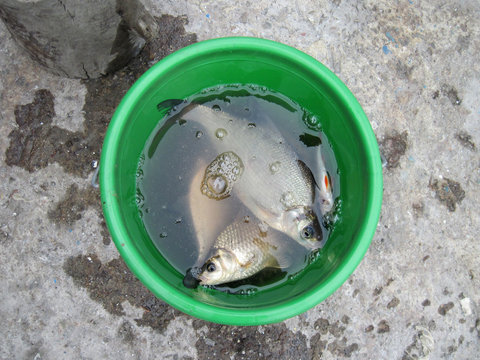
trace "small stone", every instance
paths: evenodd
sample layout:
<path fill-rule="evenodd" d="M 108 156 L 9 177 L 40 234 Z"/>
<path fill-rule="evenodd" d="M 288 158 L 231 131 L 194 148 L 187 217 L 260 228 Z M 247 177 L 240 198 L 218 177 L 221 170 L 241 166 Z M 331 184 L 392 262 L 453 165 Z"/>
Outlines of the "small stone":
<path fill-rule="evenodd" d="M 425 299 L 422 303 L 422 306 L 427 307 L 425 306 L 430 306 L 431 304 L 430 300 L 429 299 Z"/>
<path fill-rule="evenodd" d="M 394 297 L 387 305 L 388 310 L 389 309 L 394 308 L 400 303 L 400 300 L 398 298 Z"/>
<path fill-rule="evenodd" d="M 445 316 L 447 312 L 453 308 L 454 306 L 453 302 L 449 302 L 445 304 L 439 306 L 438 311 L 439 314 L 443 316 Z"/>
<path fill-rule="evenodd" d="M 380 295 L 383 290 L 383 287 L 380 286 L 380 287 L 375 288 L 373 292 L 373 295 L 376 296 Z"/>
<path fill-rule="evenodd" d="M 387 324 L 386 320 L 381 320 L 378 325 L 377 333 L 379 333 L 380 334 L 389 332 L 390 330 L 388 323 Z"/>

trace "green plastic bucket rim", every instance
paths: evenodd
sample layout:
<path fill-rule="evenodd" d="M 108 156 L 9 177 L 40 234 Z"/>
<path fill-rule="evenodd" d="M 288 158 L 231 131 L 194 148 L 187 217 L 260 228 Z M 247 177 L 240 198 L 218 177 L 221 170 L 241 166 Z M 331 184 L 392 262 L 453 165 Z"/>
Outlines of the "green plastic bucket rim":
<path fill-rule="evenodd" d="M 258 325 L 279 322 L 304 312 L 314 307 L 330 295 L 344 283 L 361 261 L 367 251 L 376 229 L 381 209 L 383 186 L 382 169 L 377 141 L 367 118 L 356 98 L 337 76 L 322 64 L 308 55 L 287 45 L 265 39 L 246 37 L 226 37 L 199 42 L 179 50 L 161 60 L 141 76 L 124 96 L 113 117 L 108 128 L 103 145 L 100 164 L 100 181 L 101 197 L 105 219 L 114 242 L 123 259 L 131 270 L 153 294 L 183 312 L 198 318 L 217 323 L 233 325 Z M 218 307 L 203 303 L 178 290 L 171 284 L 164 281 L 145 263 L 134 245 L 134 240 L 129 238 L 127 230 L 121 220 L 119 203 L 114 193 L 117 179 L 109 174 L 115 173 L 116 152 L 123 140 L 120 135 L 138 98 L 160 77 L 189 60 L 222 51 L 230 51 L 234 52 L 240 50 L 253 50 L 284 58 L 305 68 L 320 78 L 336 95 L 344 103 L 357 127 L 357 131 L 365 148 L 365 152 L 370 155 L 366 165 L 367 174 L 371 177 L 366 190 L 369 202 L 364 215 L 365 221 L 358 230 L 355 246 L 326 280 L 321 284 L 286 302 L 256 309 L 238 309 Z"/>

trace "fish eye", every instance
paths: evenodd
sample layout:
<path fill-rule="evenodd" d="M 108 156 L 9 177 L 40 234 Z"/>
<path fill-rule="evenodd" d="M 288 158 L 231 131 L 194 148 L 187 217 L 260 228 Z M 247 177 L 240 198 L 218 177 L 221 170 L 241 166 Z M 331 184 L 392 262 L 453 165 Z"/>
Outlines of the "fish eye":
<path fill-rule="evenodd" d="M 307 225 L 301 230 L 301 234 L 302 238 L 307 239 L 311 239 L 314 235 L 315 232 L 313 227 L 311 225 Z"/>
<path fill-rule="evenodd" d="M 209 262 L 206 266 L 206 267 L 207 272 L 214 272 L 216 269 L 216 267 L 214 263 L 213 262 Z"/>

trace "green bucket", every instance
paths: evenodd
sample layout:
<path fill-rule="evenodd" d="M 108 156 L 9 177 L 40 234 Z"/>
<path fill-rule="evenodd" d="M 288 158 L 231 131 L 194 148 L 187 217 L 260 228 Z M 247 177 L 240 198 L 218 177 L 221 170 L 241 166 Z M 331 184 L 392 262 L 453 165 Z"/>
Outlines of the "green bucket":
<path fill-rule="evenodd" d="M 155 65 L 136 82 L 122 100 L 109 126 L 102 150 L 100 174 L 100 184 L 103 209 L 111 235 L 121 255 L 131 270 L 156 296 L 182 311 L 195 317 L 218 323 L 237 325 L 256 325 L 278 322 L 301 313 L 315 306 L 340 287 L 360 262 L 368 248 L 376 228 L 381 207 L 383 187 L 381 162 L 377 142 L 368 120 L 356 99 L 348 89 L 331 71 L 311 57 L 291 47 L 270 40 L 242 37 L 209 40 L 191 45 L 172 54 Z M 223 84 L 256 84 L 280 93 L 321 117 L 322 128 L 332 145 L 340 173 L 342 214 L 319 258 L 295 278 L 248 296 L 230 294 L 200 287 L 196 289 L 186 288 L 182 283 L 184 275 L 176 271 L 162 256 L 149 237 L 142 222 L 135 202 L 137 165 L 146 141 L 160 120 L 157 104 L 168 99 L 183 99 L 200 92 L 204 89 Z"/>

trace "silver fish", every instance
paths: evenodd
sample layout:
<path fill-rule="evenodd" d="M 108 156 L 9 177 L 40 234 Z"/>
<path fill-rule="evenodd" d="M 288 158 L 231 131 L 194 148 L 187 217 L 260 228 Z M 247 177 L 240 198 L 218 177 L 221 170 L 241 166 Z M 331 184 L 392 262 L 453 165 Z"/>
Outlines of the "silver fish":
<path fill-rule="evenodd" d="M 196 122 L 202 125 L 211 139 L 218 153 L 232 152 L 242 161 L 244 170 L 231 189 L 247 208 L 259 219 L 275 229 L 285 233 L 302 245 L 308 248 L 317 248 L 323 246 L 323 236 L 317 216 L 313 209 L 315 196 L 320 196 L 322 212 L 326 212 L 330 210 L 333 204 L 331 193 L 324 195 L 323 190 L 328 191 L 329 189 L 316 187 L 312 173 L 304 163 L 299 160 L 295 152 L 286 142 L 281 134 L 274 125 L 267 128 L 253 125 L 245 119 L 237 119 L 221 111 L 216 111 L 203 105 L 195 105 L 185 109 L 181 116 L 183 120 Z"/>
<path fill-rule="evenodd" d="M 275 232 L 267 227 L 266 229 L 258 223 L 251 221 L 248 222 L 239 220 L 231 224 L 219 235 L 214 244 L 211 255 L 201 268 L 198 277 L 201 285 L 217 285 L 247 278 L 268 267 L 284 268 L 289 264 L 280 253 L 282 247 L 275 235 Z"/>

